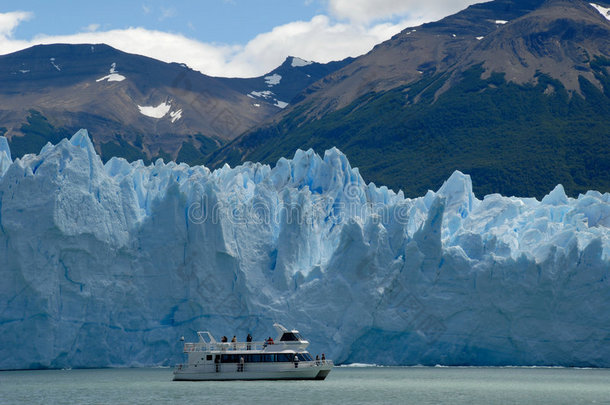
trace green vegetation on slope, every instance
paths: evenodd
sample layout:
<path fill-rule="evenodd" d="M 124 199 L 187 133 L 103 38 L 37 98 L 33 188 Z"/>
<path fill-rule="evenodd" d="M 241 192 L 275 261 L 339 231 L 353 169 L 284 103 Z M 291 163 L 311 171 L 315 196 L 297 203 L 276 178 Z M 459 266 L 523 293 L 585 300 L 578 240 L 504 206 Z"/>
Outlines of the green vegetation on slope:
<path fill-rule="evenodd" d="M 247 160 L 275 163 L 280 156 L 291 156 L 297 148 L 313 148 L 318 154 L 335 145 L 346 154 L 352 165 L 358 167 L 366 180 L 404 190 L 407 196 L 421 196 L 429 189 L 436 189 L 456 170 L 471 174 L 476 195 L 481 196 L 492 193 L 511 195 L 542 197 L 561 182 L 570 196 L 591 189 L 610 192 L 610 77 L 607 70 L 610 59 L 598 58 L 590 63 L 604 87 L 603 91 L 581 77 L 582 95 L 568 93 L 560 82 L 539 73 L 536 85 L 519 85 L 505 81 L 503 74 L 493 74 L 489 79 L 481 79 L 482 67 L 476 66 L 464 73 L 461 79 L 435 100 L 436 91 L 449 79 L 446 75 L 429 76 L 414 84 L 379 94 L 367 94 L 341 110 L 331 113 L 319 120 L 302 124 L 300 114 L 306 106 L 296 110 L 276 126 L 263 128 L 240 140 L 239 147 L 252 150 Z"/>
<path fill-rule="evenodd" d="M 113 141 L 100 144 L 101 156 L 102 160 L 106 162 L 113 157 L 121 157 L 126 159 L 127 161 L 132 162 L 141 159 L 147 164 L 151 162 L 150 161 L 141 149 L 128 143 L 119 133 L 116 136 L 118 143 Z M 135 141 L 141 147 L 141 136 Z"/>
<path fill-rule="evenodd" d="M 47 142 L 55 144 L 62 140 L 61 139 L 66 138 L 73 135 L 63 128 L 56 128 L 48 122 L 47 118 L 42 115 L 39 111 L 33 110 L 29 110 L 30 115 L 27 118 L 27 123 L 23 124 L 20 129 L 24 136 L 15 136 L 10 139 L 9 144 L 13 158 L 19 158 L 29 153 L 38 153 Z"/>
<path fill-rule="evenodd" d="M 12 157 L 19 158 L 28 153 L 39 153 L 43 146 L 48 142 L 56 144 L 64 138 L 70 138 L 74 132 L 65 128 L 55 128 L 42 113 L 36 110 L 30 110 L 26 121 L 19 130 L 25 135 L 21 136 L 13 136 L 9 141 Z M 141 135 L 137 135 L 133 144 L 128 142 L 127 137 L 121 134 L 116 134 L 116 140 L 99 143 L 100 156 L 103 162 L 107 162 L 111 157 L 121 157 L 131 162 L 141 159 L 147 165 L 161 157 L 166 163 L 172 160 L 170 155 L 161 149 L 151 160 L 146 155 L 144 151 L 143 139 Z M 191 164 L 203 164 L 207 155 L 219 148 L 220 142 L 206 137 L 199 133 L 191 137 L 198 142 L 200 146 L 196 147 L 186 141 L 180 150 L 177 161 Z M 0 136 L 4 135 L 7 131 L 5 127 L 0 127 Z"/>
<path fill-rule="evenodd" d="M 200 146 L 196 147 L 192 142 L 183 142 L 183 143 L 176 159 L 176 163 L 186 163 L 190 165 L 201 165 L 205 164 L 205 157 L 219 148 L 219 144 L 210 138 L 207 138 L 200 134 L 196 134 L 194 138 L 199 142 Z"/>

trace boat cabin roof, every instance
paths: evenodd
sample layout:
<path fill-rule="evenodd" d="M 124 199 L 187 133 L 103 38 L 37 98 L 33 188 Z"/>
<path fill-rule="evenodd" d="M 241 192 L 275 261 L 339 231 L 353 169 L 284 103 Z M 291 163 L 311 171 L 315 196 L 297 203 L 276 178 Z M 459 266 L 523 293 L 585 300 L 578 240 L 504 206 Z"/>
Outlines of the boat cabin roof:
<path fill-rule="evenodd" d="M 232 351 L 230 352 L 243 351 L 254 352 L 256 351 L 268 353 L 281 353 L 300 352 L 305 350 L 310 343 L 302 337 L 296 329 L 290 330 L 277 323 L 274 326 L 279 334 L 274 341 L 267 340 L 263 341 L 242 342 L 218 342 L 209 331 L 198 331 L 199 343 L 185 343 L 185 352 L 192 351 L 219 352 Z"/>

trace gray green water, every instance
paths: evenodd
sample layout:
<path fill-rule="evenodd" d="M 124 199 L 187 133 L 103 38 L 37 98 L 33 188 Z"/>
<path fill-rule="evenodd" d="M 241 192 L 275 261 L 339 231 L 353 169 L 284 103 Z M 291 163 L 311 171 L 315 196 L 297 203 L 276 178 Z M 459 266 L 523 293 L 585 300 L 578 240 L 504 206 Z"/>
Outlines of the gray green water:
<path fill-rule="evenodd" d="M 610 404 L 610 369 L 514 368 L 458 368 L 340 367 L 334 369 L 325 381 L 191 382 L 171 382 L 171 369 L 119 369 L 30 371 L 0 372 L 0 404 L 240 404 L 470 404 Z"/>

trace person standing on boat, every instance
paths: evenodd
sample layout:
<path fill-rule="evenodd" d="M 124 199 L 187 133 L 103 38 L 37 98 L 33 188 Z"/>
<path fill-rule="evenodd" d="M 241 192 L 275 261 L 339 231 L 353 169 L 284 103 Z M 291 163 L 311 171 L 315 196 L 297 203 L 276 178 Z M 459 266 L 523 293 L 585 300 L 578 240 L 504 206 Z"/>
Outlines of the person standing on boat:
<path fill-rule="evenodd" d="M 251 334 L 248 333 L 246 340 L 247 342 L 247 350 L 251 350 L 251 346 L 252 338 Z"/>
<path fill-rule="evenodd" d="M 324 364 L 326 360 L 325 355 L 323 352 L 321 359 L 323 364 Z"/>
<path fill-rule="evenodd" d="M 233 350 L 236 350 L 236 345 L 237 339 L 236 341 L 236 336 L 234 335 L 231 341 L 233 344 Z"/>
<path fill-rule="evenodd" d="M 298 368 L 299 360 L 298 356 L 296 353 L 294 357 L 294 362 L 295 368 Z"/>

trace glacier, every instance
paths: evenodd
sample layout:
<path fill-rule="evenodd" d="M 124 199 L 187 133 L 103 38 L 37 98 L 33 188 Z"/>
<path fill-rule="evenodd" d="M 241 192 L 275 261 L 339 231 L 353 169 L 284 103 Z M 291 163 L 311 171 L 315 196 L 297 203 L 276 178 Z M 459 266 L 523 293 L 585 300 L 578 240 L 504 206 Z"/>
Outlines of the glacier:
<path fill-rule="evenodd" d="M 365 181 L 337 148 L 326 151 L 323 157 L 311 151 L 297 151 L 291 160 L 281 158 L 274 167 L 253 163 L 213 170 L 158 160 L 151 165 L 114 158 L 103 165 L 85 129 L 70 138 L 13 161 L 6 138 L 0 140 L 0 369 L 174 365 L 182 360 L 180 336 L 193 341 L 197 330 L 210 330 L 213 334 L 243 337 L 248 333 L 261 340 L 272 334 L 274 321 L 300 330 L 311 342 L 311 353 L 322 353 L 340 363 L 369 363 L 393 365 L 544 365 L 610 367 L 610 194 L 593 191 L 569 199 L 560 184 L 541 201 L 493 194 L 480 199 L 473 194 L 470 176 L 455 171 L 438 191 L 414 199 Z"/>

